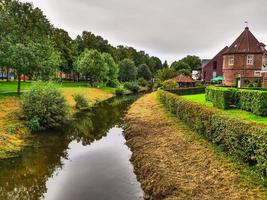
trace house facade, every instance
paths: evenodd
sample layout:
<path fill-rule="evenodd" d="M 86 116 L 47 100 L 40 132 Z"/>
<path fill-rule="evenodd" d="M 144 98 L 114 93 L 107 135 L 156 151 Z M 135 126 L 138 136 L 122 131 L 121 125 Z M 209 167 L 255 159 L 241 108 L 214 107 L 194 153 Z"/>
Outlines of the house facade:
<path fill-rule="evenodd" d="M 267 52 L 264 44 L 259 42 L 256 38 L 251 32 L 247 26 L 241 34 L 235 41 L 223 54 L 223 69 L 224 85 L 230 86 L 236 84 L 236 78 L 240 77 L 241 78 L 246 78 L 250 79 L 256 77 L 263 77 L 267 75 Z"/>
<path fill-rule="evenodd" d="M 210 83 L 212 79 L 218 76 L 223 76 L 223 55 L 228 49 L 227 45 L 226 47 L 223 48 L 215 57 L 210 60 L 203 66 L 202 71 L 202 81 L 204 81 L 206 83 Z"/>

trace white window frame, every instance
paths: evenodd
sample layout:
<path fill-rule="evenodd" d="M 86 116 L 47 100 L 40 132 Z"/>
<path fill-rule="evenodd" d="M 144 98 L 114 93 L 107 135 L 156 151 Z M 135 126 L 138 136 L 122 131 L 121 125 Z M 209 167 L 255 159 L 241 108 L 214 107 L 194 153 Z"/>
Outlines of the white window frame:
<path fill-rule="evenodd" d="M 246 61 L 247 65 L 254 65 L 254 55 L 247 55 L 247 57 Z"/>
<path fill-rule="evenodd" d="M 261 75 L 261 71 L 255 71 L 254 74 L 255 77 L 260 77 Z"/>
<path fill-rule="evenodd" d="M 230 55 L 228 58 L 228 63 L 230 66 L 234 65 L 234 55 Z"/>

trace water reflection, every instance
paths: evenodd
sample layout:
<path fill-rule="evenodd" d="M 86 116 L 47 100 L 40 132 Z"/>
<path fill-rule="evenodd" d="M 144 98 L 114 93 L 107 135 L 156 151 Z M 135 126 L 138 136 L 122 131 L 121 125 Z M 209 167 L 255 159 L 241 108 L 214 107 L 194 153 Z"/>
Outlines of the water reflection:
<path fill-rule="evenodd" d="M 66 166 L 70 159 L 76 158 L 74 152 L 78 153 L 79 157 L 85 152 L 85 156 L 83 160 L 94 159 L 94 154 L 90 151 L 91 147 L 86 146 L 106 135 L 110 129 L 116 125 L 120 126 L 122 114 L 135 99 L 133 96 L 132 98 L 115 99 L 102 103 L 90 112 L 84 112 L 76 114 L 74 122 L 70 124 L 70 128 L 64 134 L 60 133 L 45 133 L 34 136 L 33 140 L 33 144 L 29 147 L 17 158 L 10 159 L 5 161 L 1 161 L 0 166 L 0 200 L 15 200 L 17 199 L 22 200 L 30 200 L 41 199 L 47 191 L 47 185 L 49 188 L 48 180 L 53 182 L 54 177 Z M 75 174 L 73 170 L 78 170 L 74 168 L 69 171 L 70 174 Z M 123 158 L 126 165 L 128 161 L 125 155 Z M 88 163 L 85 163 L 94 165 L 98 162 Z M 105 151 L 98 151 L 99 155 Z M 116 154 L 120 155 L 119 151 L 116 151 Z M 109 160 L 106 156 L 102 158 Z M 110 162 L 109 165 L 114 164 L 114 162 Z M 119 167 L 119 165 L 123 163 L 117 162 Z M 120 130 L 118 134 L 122 134 Z M 59 184 L 57 190 L 60 186 Z M 120 149 L 121 147 L 116 148 Z"/>

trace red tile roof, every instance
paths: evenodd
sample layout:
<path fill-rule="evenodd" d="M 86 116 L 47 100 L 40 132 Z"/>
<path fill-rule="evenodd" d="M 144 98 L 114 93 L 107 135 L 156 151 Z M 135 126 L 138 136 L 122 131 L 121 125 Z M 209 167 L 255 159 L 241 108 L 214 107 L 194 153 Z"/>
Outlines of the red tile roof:
<path fill-rule="evenodd" d="M 266 50 L 263 48 L 262 50 L 262 45 L 251 32 L 247 26 L 244 31 L 241 34 L 236 40 L 228 49 L 224 54 L 230 54 L 247 53 L 266 53 Z"/>
<path fill-rule="evenodd" d="M 179 83 L 195 83 L 195 82 L 191 76 L 181 75 L 178 76 L 174 79 Z"/>

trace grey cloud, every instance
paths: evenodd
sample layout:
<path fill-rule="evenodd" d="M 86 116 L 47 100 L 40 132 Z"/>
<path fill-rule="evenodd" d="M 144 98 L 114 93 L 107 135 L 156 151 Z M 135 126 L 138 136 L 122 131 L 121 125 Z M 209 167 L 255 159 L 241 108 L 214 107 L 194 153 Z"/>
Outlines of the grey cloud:
<path fill-rule="evenodd" d="M 121 44 L 130 45 L 156 54 L 162 58 L 172 60 L 178 57 L 191 53 L 196 53 L 203 57 L 211 57 L 226 45 L 230 45 L 233 41 L 243 30 L 245 20 L 249 20 L 252 31 L 255 35 L 259 35 L 261 41 L 267 43 L 267 19 L 266 15 L 267 11 L 267 0 L 261 0 L 185 0 L 91 0 L 33 0 L 34 5 L 42 8 L 52 23 L 69 31 L 73 38 L 84 30 L 88 30 L 101 35 L 116 45 Z"/>

